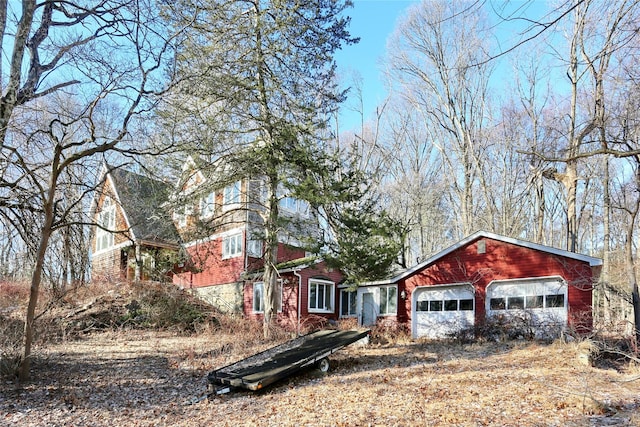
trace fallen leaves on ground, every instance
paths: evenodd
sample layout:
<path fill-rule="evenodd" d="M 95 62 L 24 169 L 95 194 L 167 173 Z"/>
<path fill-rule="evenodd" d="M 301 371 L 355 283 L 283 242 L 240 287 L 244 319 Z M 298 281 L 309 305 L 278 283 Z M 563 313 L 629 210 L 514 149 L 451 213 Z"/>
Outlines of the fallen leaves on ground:
<path fill-rule="evenodd" d="M 638 376 L 638 368 L 632 366 L 623 371 L 600 369 L 580 363 L 578 344 L 520 342 L 469 344 L 412 342 L 378 345 L 352 345 L 331 356 L 332 367 L 328 375 L 310 370 L 278 383 L 262 392 L 238 391 L 189 405 L 185 402 L 205 393 L 207 372 L 249 355 L 235 353 L 230 341 L 244 338 L 216 332 L 181 337 L 169 332 L 138 331 L 93 333 L 80 339 L 53 344 L 37 352 L 33 365 L 33 382 L 21 385 L 3 381 L 0 396 L 0 425 L 25 426 L 278 426 L 557 426 L 640 425 L 640 380 L 626 381 Z"/>

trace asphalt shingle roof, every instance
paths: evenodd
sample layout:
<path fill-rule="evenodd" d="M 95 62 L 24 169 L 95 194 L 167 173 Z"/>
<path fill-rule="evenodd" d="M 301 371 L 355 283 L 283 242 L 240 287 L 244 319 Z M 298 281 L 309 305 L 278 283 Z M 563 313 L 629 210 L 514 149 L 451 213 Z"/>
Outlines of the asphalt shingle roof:
<path fill-rule="evenodd" d="M 167 204 L 172 188 L 169 184 L 120 168 L 112 170 L 110 173 L 123 210 L 127 217 L 136 240 L 174 245 L 178 244 L 180 240 L 178 233 L 167 208 Z"/>

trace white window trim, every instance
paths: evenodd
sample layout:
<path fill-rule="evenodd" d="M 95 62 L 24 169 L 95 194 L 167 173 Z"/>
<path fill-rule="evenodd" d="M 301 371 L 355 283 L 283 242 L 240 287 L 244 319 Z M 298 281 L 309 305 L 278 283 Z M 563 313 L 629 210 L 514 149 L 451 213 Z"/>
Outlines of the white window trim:
<path fill-rule="evenodd" d="M 335 291 L 336 287 L 334 282 L 326 280 L 316 279 L 309 279 L 307 289 L 307 305 L 309 313 L 335 313 Z M 328 309 L 311 308 L 311 297 L 310 299 L 312 285 L 318 285 L 331 286 L 331 293 L 330 297 L 331 307 L 332 308 Z M 325 301 L 325 306 L 327 305 Z"/>
<path fill-rule="evenodd" d="M 173 218 L 176 223 L 178 228 L 183 228 L 187 227 L 188 223 L 188 217 L 193 215 L 193 206 L 190 204 L 186 204 L 183 206 L 179 207 L 175 210 L 173 214 Z"/>
<path fill-rule="evenodd" d="M 255 314 L 264 314 L 264 308 L 261 310 L 255 310 L 255 301 L 256 300 L 255 296 L 256 286 L 260 285 L 262 289 L 261 292 L 261 296 L 264 297 L 264 282 L 255 282 L 253 285 L 253 291 L 252 312 Z M 278 305 L 277 312 L 280 313 L 282 312 L 283 302 L 283 283 L 281 279 L 277 281 L 280 292 L 278 301 Z M 261 305 L 265 305 L 262 302 Z"/>
<path fill-rule="evenodd" d="M 115 245 L 115 240 L 113 232 L 108 230 L 115 230 L 116 216 L 116 207 L 111 198 L 107 197 L 103 202 L 102 209 L 99 213 L 97 222 L 99 226 L 96 229 L 96 253 L 97 253 L 111 249 Z M 101 240 L 106 236 L 109 243 L 104 246 L 99 245 Z M 108 214 L 108 224 L 105 224 L 104 219 Z"/>
<path fill-rule="evenodd" d="M 340 296 L 339 300 L 340 302 L 340 318 L 353 318 L 358 316 L 358 307 L 357 302 L 358 298 L 358 294 L 357 290 L 351 291 L 345 288 L 341 288 L 340 290 L 339 288 Z M 348 292 L 350 295 L 349 299 L 354 298 L 356 303 L 355 311 L 351 314 L 350 313 L 346 314 L 342 314 L 343 310 L 342 311 L 343 307 L 342 292 Z"/>
<path fill-rule="evenodd" d="M 247 254 L 252 257 L 257 258 L 261 258 L 263 254 L 263 245 L 264 243 L 262 239 L 249 239 L 247 242 Z"/>
<path fill-rule="evenodd" d="M 203 219 L 208 219 L 214 216 L 215 210 L 215 192 L 210 192 L 203 197 L 200 201 L 200 217 Z"/>
<path fill-rule="evenodd" d="M 228 259 L 238 257 L 242 255 L 243 250 L 242 233 L 237 233 L 222 237 L 222 259 Z M 225 242 L 232 239 L 239 241 L 239 249 L 235 252 L 230 252 L 226 250 L 226 246 Z"/>
<path fill-rule="evenodd" d="M 398 302 L 399 298 L 398 291 L 398 285 L 389 285 L 385 286 L 378 286 L 378 316 L 396 316 L 397 314 Z M 381 308 L 382 310 L 382 288 L 388 289 L 395 288 L 395 311 L 392 312 L 382 313 Z M 389 302 L 387 297 L 387 308 Z"/>
<path fill-rule="evenodd" d="M 223 211 L 230 210 L 239 207 L 241 203 L 242 195 L 241 181 L 237 181 L 227 186 L 223 190 L 223 198 L 222 203 Z M 234 195 L 233 199 L 236 199 L 236 193 L 235 189 L 237 189 L 237 201 L 232 201 L 227 197 L 228 193 L 227 192 L 229 188 L 234 188 L 233 195 Z"/>

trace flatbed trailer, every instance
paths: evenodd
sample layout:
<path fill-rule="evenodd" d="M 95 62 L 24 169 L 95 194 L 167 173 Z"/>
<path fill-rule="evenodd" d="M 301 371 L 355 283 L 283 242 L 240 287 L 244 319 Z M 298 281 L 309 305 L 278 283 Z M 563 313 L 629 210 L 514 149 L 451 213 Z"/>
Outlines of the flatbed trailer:
<path fill-rule="evenodd" d="M 321 371 L 325 372 L 329 370 L 329 363 L 327 357 L 346 346 L 362 339 L 370 335 L 370 330 L 323 330 L 304 335 L 211 372 L 208 376 L 208 395 L 228 393 L 234 389 L 241 388 L 252 390 L 259 390 L 275 382 L 290 376 L 305 368 L 315 364 Z"/>

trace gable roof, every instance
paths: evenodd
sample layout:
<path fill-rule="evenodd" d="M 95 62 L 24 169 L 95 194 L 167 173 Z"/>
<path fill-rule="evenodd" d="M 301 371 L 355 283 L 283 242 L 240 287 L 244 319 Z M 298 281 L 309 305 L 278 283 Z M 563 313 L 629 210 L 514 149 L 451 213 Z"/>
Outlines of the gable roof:
<path fill-rule="evenodd" d="M 430 257 L 426 260 L 419 264 L 403 271 L 391 278 L 378 281 L 365 283 L 364 285 L 369 285 L 388 284 L 395 283 L 409 276 L 435 262 L 441 258 L 470 243 L 481 238 L 487 238 L 547 253 L 588 263 L 591 267 L 602 265 L 601 259 L 539 244 L 527 241 L 504 236 L 484 231 L 479 231 Z"/>
<path fill-rule="evenodd" d="M 134 239 L 139 243 L 164 244 L 174 246 L 178 244 L 180 240 L 178 233 L 166 206 L 171 190 L 171 186 L 165 183 L 127 170 L 123 168 L 109 170 L 108 174 L 112 181 L 118 201 L 127 221 Z"/>

